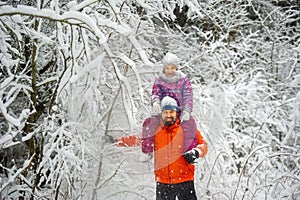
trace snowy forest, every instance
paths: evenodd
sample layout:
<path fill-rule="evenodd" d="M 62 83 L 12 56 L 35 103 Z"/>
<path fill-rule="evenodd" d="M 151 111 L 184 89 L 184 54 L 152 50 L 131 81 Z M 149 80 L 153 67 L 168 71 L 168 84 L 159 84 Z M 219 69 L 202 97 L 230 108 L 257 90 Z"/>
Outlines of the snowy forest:
<path fill-rule="evenodd" d="M 143 121 L 151 115 L 150 97 L 153 83 L 161 69 L 161 60 L 168 51 L 176 54 L 181 60 L 180 70 L 190 78 L 193 87 L 194 107 L 192 114 L 197 122 L 197 126 L 208 144 L 208 154 L 196 162 L 195 185 L 198 199 L 256 199 L 300 200 L 300 23 L 300 2 L 296 0 L 172 0 L 165 1 L 144 0 L 0 0 L 0 132 L 0 199 L 98 199 L 102 200 L 135 199 L 155 200 L 155 183 L 153 169 L 153 160 L 148 160 L 139 147 L 117 147 L 114 138 L 130 135 L 140 135 Z"/>

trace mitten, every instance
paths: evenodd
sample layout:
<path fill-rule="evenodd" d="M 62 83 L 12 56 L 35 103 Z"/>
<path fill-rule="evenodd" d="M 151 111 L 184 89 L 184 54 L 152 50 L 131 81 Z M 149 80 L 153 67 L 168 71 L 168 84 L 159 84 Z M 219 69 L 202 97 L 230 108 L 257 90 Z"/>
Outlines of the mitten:
<path fill-rule="evenodd" d="M 199 154 L 198 149 L 197 151 L 194 147 L 193 149 L 187 152 L 182 155 L 189 164 L 193 164 L 196 159 L 199 158 Z"/>
<path fill-rule="evenodd" d="M 186 111 L 183 111 L 181 117 L 181 122 L 185 121 L 189 121 L 190 117 L 190 113 Z"/>
<path fill-rule="evenodd" d="M 153 109 L 153 113 L 157 114 L 161 113 L 161 107 L 159 103 L 160 102 L 155 101 L 153 104 L 152 111 Z"/>

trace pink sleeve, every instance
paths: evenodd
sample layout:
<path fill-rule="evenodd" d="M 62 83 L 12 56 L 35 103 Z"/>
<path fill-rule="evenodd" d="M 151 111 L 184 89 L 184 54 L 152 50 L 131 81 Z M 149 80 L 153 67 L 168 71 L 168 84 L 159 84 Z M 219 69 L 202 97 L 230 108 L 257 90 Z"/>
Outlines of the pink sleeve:
<path fill-rule="evenodd" d="M 189 79 L 186 77 L 185 83 L 182 91 L 183 101 L 183 106 L 182 110 L 186 110 L 187 111 L 192 112 L 193 108 L 193 91 L 192 86 Z"/>
<path fill-rule="evenodd" d="M 160 98 L 162 94 L 159 86 L 159 82 L 157 78 L 152 87 L 151 103 L 152 106 L 154 104 L 152 103 L 156 101 L 160 102 Z"/>

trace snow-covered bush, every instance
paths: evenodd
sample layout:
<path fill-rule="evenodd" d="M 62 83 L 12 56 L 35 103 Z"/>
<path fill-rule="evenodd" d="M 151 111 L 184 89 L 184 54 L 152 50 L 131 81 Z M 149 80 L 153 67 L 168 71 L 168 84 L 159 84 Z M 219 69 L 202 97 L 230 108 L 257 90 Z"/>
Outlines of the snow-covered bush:
<path fill-rule="evenodd" d="M 1 157 L 0 172 L 0 194 L 3 199 L 15 198 L 80 199 L 154 199 L 153 163 L 146 161 L 139 148 L 121 149 L 114 146 L 114 137 L 140 133 L 143 120 L 151 114 L 149 104 L 152 83 L 161 69 L 160 60 L 167 51 L 175 53 L 182 59 L 180 69 L 190 77 L 194 90 L 194 110 L 192 114 L 197 120 L 198 127 L 209 144 L 209 154 L 197 164 L 196 182 L 198 197 L 214 199 L 295 199 L 299 197 L 299 153 L 300 139 L 298 135 L 300 115 L 299 90 L 300 85 L 299 46 L 299 4 L 295 1 L 213 1 L 101 1 L 93 0 L 71 1 L 43 0 L 33 1 L 16 1 L 0 2 L 0 66 L 0 123 L 1 127 L 0 152 Z"/>

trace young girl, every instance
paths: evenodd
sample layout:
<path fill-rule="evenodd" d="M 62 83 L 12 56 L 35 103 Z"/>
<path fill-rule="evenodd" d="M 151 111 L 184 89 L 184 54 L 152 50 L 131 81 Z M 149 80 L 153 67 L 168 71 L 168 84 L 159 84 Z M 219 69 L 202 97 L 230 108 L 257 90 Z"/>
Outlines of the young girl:
<path fill-rule="evenodd" d="M 158 114 L 161 112 L 160 107 L 160 102 L 163 98 L 163 97 L 167 96 L 171 97 L 175 99 L 179 107 L 179 114 L 181 114 L 181 121 L 188 121 L 193 108 L 193 96 L 192 87 L 190 81 L 186 75 L 182 72 L 178 70 L 179 62 L 179 58 L 175 55 L 171 53 L 167 53 L 163 60 L 163 71 L 159 75 L 159 76 L 155 81 L 152 87 L 152 99 L 151 97 L 153 109 L 154 114 Z"/>
<path fill-rule="evenodd" d="M 162 61 L 163 65 L 163 69 L 154 83 L 152 87 L 151 106 L 152 104 L 152 116 L 144 121 L 142 127 L 142 138 L 133 136 L 124 137 L 117 139 L 117 146 L 137 146 L 142 145 L 142 152 L 150 154 L 153 152 L 154 135 L 159 124 L 161 117 L 161 102 L 164 97 L 167 96 L 171 97 L 176 100 L 178 107 L 178 116 L 181 122 L 181 124 L 184 130 L 184 136 L 185 152 L 190 150 L 195 147 L 197 143 L 197 139 L 196 134 L 197 129 L 195 121 L 191 115 L 193 108 L 193 96 L 192 87 L 190 81 L 186 75 L 182 72 L 178 70 L 180 60 L 176 55 L 171 53 L 167 53 Z"/>
<path fill-rule="evenodd" d="M 176 55 L 171 53 L 167 53 L 163 59 L 163 70 L 155 81 L 152 88 L 152 95 L 151 99 L 153 116 L 145 120 L 143 124 L 142 141 L 142 149 L 144 153 L 151 153 L 153 150 L 153 144 L 154 134 L 156 130 L 158 124 L 160 120 L 161 106 L 160 104 L 162 99 L 166 96 L 171 97 L 176 100 L 179 108 L 178 112 L 178 116 L 181 122 L 184 129 L 185 139 L 185 150 L 187 151 L 193 148 L 196 142 L 195 139 L 197 127 L 195 121 L 191 115 L 193 108 L 193 96 L 192 87 L 190 81 L 186 75 L 182 72 L 178 70 L 180 60 Z"/>

